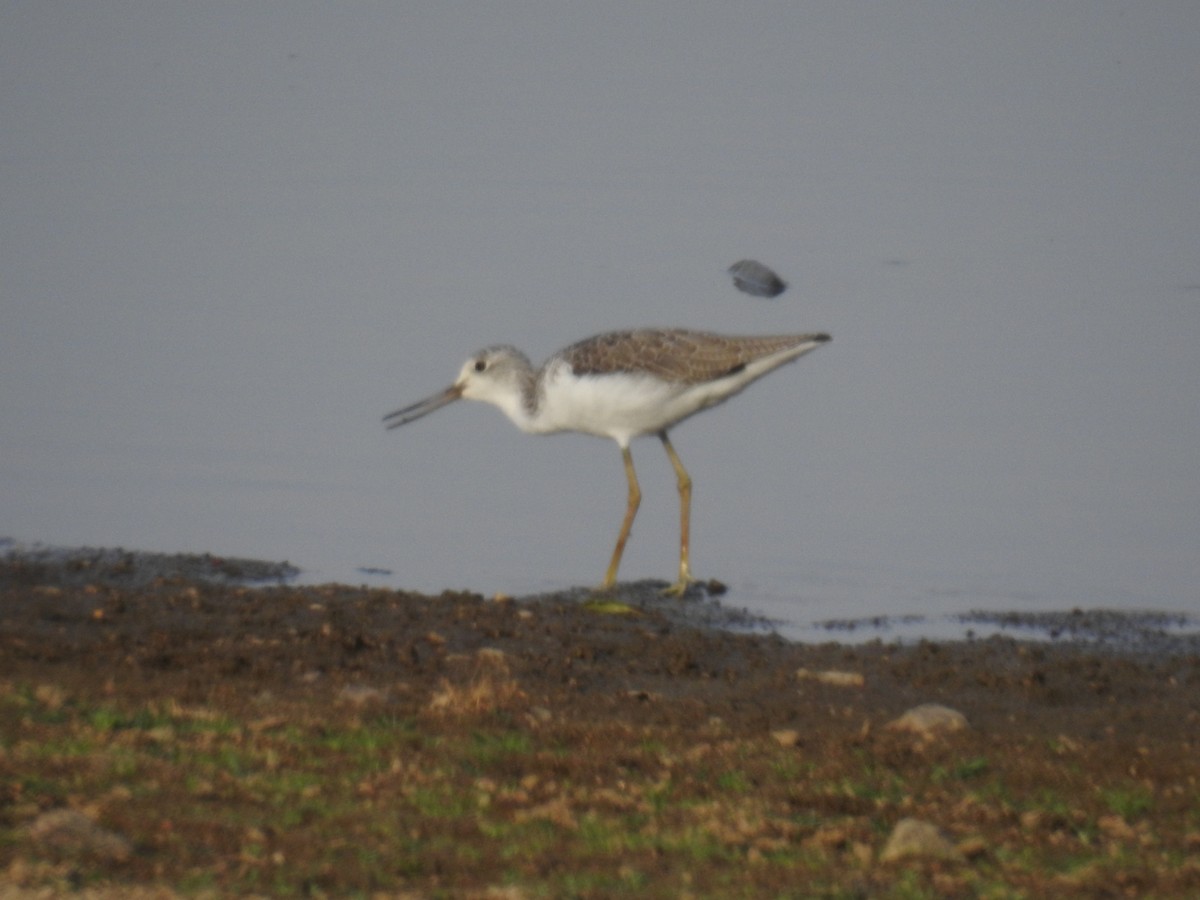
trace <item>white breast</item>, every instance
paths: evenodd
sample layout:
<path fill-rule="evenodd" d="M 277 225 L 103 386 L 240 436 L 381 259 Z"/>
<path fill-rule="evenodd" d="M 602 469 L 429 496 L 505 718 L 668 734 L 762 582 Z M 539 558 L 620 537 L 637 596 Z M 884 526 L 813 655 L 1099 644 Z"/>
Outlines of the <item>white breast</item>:
<path fill-rule="evenodd" d="M 666 382 L 650 376 L 626 373 L 574 376 L 564 364 L 547 371 L 533 425 L 540 432 L 574 431 L 608 437 L 625 447 L 633 437 L 657 433 L 695 412 L 723 399 L 726 392 L 716 390 L 714 385 L 687 386 Z"/>

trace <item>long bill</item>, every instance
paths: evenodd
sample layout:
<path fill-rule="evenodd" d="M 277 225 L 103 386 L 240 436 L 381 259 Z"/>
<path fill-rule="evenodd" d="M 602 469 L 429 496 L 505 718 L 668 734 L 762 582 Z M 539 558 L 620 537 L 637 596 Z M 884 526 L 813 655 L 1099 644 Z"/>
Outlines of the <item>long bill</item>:
<path fill-rule="evenodd" d="M 384 416 L 383 420 L 389 430 L 406 424 L 435 411 L 461 398 L 463 389 L 457 385 L 452 385 L 444 390 L 412 405 L 395 411 Z"/>

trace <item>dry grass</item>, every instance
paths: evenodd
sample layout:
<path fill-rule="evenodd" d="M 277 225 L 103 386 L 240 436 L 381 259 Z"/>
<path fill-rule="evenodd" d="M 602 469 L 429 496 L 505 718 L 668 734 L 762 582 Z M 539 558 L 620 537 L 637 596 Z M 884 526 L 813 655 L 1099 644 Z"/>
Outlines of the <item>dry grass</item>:
<path fill-rule="evenodd" d="M 525 705 L 527 698 L 512 675 L 504 652 L 493 648 L 482 648 L 476 652 L 471 667 L 471 671 L 463 683 L 456 684 L 444 677 L 427 705 L 428 712 L 443 716 L 472 716 L 504 710 L 510 711 Z"/>

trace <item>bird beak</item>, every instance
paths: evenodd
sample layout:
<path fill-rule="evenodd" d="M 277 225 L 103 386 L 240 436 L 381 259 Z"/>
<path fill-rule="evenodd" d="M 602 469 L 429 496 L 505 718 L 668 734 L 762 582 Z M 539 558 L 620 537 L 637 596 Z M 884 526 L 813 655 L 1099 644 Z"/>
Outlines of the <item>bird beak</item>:
<path fill-rule="evenodd" d="M 462 397 L 462 387 L 458 385 L 452 385 L 444 390 L 419 402 L 388 414 L 383 419 L 388 429 L 396 428 L 420 418 Z"/>

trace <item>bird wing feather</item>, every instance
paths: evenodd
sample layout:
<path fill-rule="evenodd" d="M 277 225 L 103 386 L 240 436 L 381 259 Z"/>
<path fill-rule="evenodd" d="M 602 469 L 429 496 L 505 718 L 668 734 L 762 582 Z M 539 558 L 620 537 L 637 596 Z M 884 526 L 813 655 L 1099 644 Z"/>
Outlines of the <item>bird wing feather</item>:
<path fill-rule="evenodd" d="M 738 372 L 754 360 L 824 336 L 818 335 L 730 336 L 681 329 L 665 330 L 654 329 L 612 332 L 584 340 L 565 349 L 561 354 L 577 376 L 619 373 L 641 373 L 683 384 L 694 384 L 713 380 Z"/>

